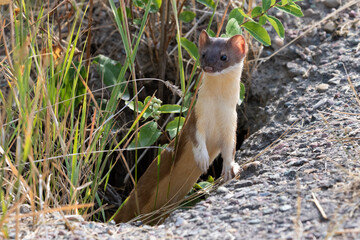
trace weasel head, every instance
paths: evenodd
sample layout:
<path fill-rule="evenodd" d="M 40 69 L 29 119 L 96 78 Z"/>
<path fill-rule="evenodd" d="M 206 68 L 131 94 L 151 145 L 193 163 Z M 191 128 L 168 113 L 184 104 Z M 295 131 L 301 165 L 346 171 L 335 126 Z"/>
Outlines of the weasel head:
<path fill-rule="evenodd" d="M 206 31 L 204 30 L 200 33 L 199 42 L 199 49 L 200 63 L 201 67 L 205 73 L 212 75 L 216 75 L 226 73 L 224 72 L 232 71 L 242 66 L 243 60 L 247 52 L 247 46 L 244 37 L 241 35 L 236 35 L 230 38 L 217 38 L 209 37 Z"/>

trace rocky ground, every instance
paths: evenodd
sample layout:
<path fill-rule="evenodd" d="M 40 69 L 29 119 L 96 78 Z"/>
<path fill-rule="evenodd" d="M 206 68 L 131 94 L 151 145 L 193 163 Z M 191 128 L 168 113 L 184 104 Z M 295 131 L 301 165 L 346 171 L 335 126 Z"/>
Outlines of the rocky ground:
<path fill-rule="evenodd" d="M 23 239 L 208 239 L 360 239 L 360 95 L 360 3 L 338 14 L 320 26 L 316 27 L 307 35 L 259 66 L 252 76 L 251 95 L 248 105 L 249 119 L 259 129 L 247 139 L 237 153 L 237 161 L 241 163 L 257 161 L 258 165 L 243 172 L 240 179 L 235 179 L 213 191 L 208 198 L 189 210 L 179 209 L 172 213 L 165 223 L 155 227 L 126 224 L 117 225 L 87 222 L 76 216 L 68 216 L 66 225 L 63 216 L 55 214 L 45 216 L 41 224 L 33 226 L 30 219 L 21 223 L 20 230 Z M 301 19 L 290 18 L 283 13 L 277 16 L 286 21 L 287 33 L 285 44 L 301 34 L 305 29 L 340 7 L 338 0 L 328 0 L 322 1 L 308 0 L 300 3 L 305 11 L 305 17 Z M 284 43 L 275 40 L 274 48 L 264 49 L 262 57 L 269 56 Z M 14 237 L 15 222 L 9 225 L 10 239 Z M 341 1 L 343 5 L 351 1 Z"/>

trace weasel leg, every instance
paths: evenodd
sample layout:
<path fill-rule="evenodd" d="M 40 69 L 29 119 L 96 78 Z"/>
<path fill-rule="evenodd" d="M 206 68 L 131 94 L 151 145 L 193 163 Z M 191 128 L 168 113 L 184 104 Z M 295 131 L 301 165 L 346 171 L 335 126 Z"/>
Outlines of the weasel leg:
<path fill-rule="evenodd" d="M 202 172 L 206 173 L 209 167 L 209 163 L 210 159 L 208 151 L 206 146 L 206 142 L 205 137 L 200 134 L 197 132 L 196 131 L 196 136 L 197 146 L 193 144 L 193 148 L 192 148 L 194 156 L 195 161 Z"/>
<path fill-rule="evenodd" d="M 235 142 L 233 141 L 224 146 L 223 147 L 221 153 L 223 158 L 223 162 L 222 175 L 224 179 L 224 181 L 227 181 L 233 178 L 236 174 L 240 172 L 241 169 L 239 165 L 234 161 L 235 153 Z"/>

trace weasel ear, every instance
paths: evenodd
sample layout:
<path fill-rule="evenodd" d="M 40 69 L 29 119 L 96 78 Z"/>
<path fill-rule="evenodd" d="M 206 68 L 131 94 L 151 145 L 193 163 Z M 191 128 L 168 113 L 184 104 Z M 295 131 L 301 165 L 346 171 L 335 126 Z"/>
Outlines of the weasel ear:
<path fill-rule="evenodd" d="M 239 54 L 244 55 L 247 53 L 247 46 L 244 37 L 241 35 L 235 35 L 228 40 L 228 44 L 230 44 L 233 50 L 237 51 Z"/>
<path fill-rule="evenodd" d="M 206 31 L 204 30 L 203 29 L 199 37 L 199 48 L 203 48 L 210 40 L 210 39 Z"/>

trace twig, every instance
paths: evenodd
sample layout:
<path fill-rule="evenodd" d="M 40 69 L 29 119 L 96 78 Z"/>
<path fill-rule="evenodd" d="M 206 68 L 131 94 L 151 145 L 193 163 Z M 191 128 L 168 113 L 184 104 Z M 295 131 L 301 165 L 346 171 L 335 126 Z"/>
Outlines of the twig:
<path fill-rule="evenodd" d="M 321 205 L 317 199 L 317 198 L 314 192 L 311 192 L 313 199 L 314 200 L 312 200 L 318 209 L 323 219 L 328 220 L 328 218 Z"/>

